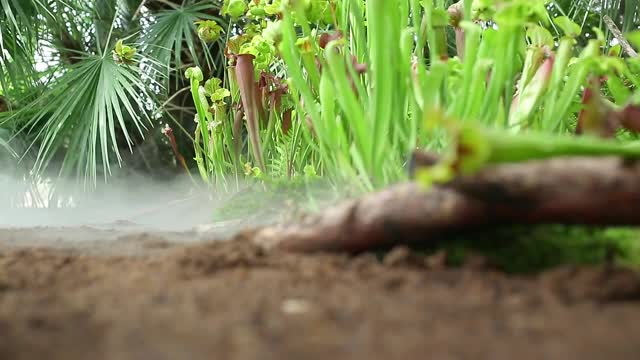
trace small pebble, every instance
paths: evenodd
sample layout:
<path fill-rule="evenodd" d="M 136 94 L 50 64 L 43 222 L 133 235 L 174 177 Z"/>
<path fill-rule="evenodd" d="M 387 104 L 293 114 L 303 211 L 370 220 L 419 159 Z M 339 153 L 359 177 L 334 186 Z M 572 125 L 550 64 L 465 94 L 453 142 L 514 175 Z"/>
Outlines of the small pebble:
<path fill-rule="evenodd" d="M 307 313 L 311 308 L 311 303 L 305 300 L 301 299 L 288 299 L 282 302 L 281 308 L 282 312 L 286 314 L 294 315 Z"/>

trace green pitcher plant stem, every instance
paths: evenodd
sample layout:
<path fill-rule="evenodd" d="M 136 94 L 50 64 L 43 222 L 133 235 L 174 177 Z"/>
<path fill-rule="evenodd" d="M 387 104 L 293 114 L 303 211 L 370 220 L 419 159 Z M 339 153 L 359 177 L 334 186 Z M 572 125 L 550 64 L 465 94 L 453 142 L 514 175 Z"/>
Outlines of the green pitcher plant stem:
<path fill-rule="evenodd" d="M 256 1 L 236 0 L 222 8 L 229 21 L 226 33 L 212 21 L 200 23 L 200 36 L 226 42 L 225 54 L 229 62 L 223 85 L 231 96 L 210 105 L 206 97 L 194 91 L 198 124 L 196 162 L 211 182 L 230 173 L 262 181 L 268 177 L 302 177 L 306 169 L 335 183 L 352 182 L 365 191 L 408 178 L 404 170 L 407 155 L 418 147 L 448 154 L 457 141 L 446 126 L 431 115 L 437 112 L 456 119 L 466 127 L 483 129 L 481 138 L 490 142 L 489 148 L 510 148 L 516 162 L 543 153 L 549 143 L 558 143 L 546 156 L 555 156 L 574 151 L 607 151 L 623 155 L 627 151 L 594 138 L 572 139 L 578 116 L 584 109 L 580 96 L 593 76 L 604 79 L 600 85 L 602 97 L 600 113 L 634 104 L 640 99 L 640 61 L 624 57 L 617 47 L 605 51 L 606 38 L 598 29 L 594 38 L 581 42 L 582 27 L 563 14 L 553 19 L 544 0 L 462 0 L 454 3 L 438 0 L 366 0 Z M 636 128 L 626 117 L 620 137 Z M 491 152 L 488 161 L 501 161 L 496 152 Z M 515 146 L 521 138 L 522 149 Z M 633 35 L 628 42 L 636 44 Z"/>

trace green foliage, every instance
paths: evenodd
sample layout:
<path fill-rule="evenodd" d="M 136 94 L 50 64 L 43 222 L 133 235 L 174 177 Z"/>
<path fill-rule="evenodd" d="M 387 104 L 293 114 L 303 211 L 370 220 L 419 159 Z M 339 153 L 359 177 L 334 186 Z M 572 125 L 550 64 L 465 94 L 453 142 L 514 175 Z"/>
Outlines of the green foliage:
<path fill-rule="evenodd" d="M 417 179 L 427 186 L 434 183 L 447 182 L 460 175 L 471 175 L 486 166 L 494 164 L 523 162 L 529 160 L 566 156 L 618 156 L 631 159 L 640 159 L 640 144 L 627 144 L 587 135 L 580 137 L 551 135 L 543 132 L 529 132 L 517 134 L 499 129 L 489 130 L 481 128 L 474 124 L 457 124 L 451 120 L 447 125 L 450 129 L 451 135 L 449 140 L 452 144 L 436 165 L 416 169 Z"/>
<path fill-rule="evenodd" d="M 207 20 L 203 21 L 195 21 L 198 26 L 197 32 L 200 39 L 208 43 L 218 40 L 223 30 L 218 24 L 215 20 Z"/>
<path fill-rule="evenodd" d="M 593 228 L 574 226 L 549 225 L 534 227 L 521 227 L 513 226 L 499 229 L 479 231 L 473 234 L 459 235 L 449 239 L 438 248 L 447 251 L 448 261 L 453 264 L 463 263 L 466 257 L 472 254 L 479 254 L 485 256 L 493 264 L 510 273 L 531 273 L 566 264 L 581 265 L 592 265 L 612 261 L 620 265 L 640 267 L 640 247 L 638 241 L 640 234 L 636 228 Z"/>
<path fill-rule="evenodd" d="M 608 29 L 605 30 L 603 24 L 603 17 L 608 16 L 613 19 L 620 29 L 625 33 L 637 28 L 640 11 L 640 2 L 637 0 L 615 0 L 607 1 L 595 0 L 591 1 L 585 0 L 555 0 L 550 7 L 552 15 L 566 15 L 579 25 L 582 29 L 586 30 L 580 39 L 581 42 L 589 39 L 586 34 L 592 35 L 591 31 L 594 27 L 598 27 L 604 30 L 608 33 Z"/>
<path fill-rule="evenodd" d="M 185 4 L 171 9 L 159 11 L 155 16 L 155 22 L 142 34 L 140 41 L 145 47 L 145 54 L 166 68 L 167 80 L 172 71 L 181 71 L 183 65 L 184 51 L 188 53 L 194 64 L 202 68 L 207 65 L 208 69 L 215 69 L 221 61 L 215 61 L 207 42 L 218 40 L 210 38 L 219 36 L 222 31 L 220 25 L 225 23 L 219 18 L 207 13 L 215 7 L 207 2 L 198 2 L 192 3 L 186 2 Z M 203 39 L 203 35 L 209 37 Z"/>
<path fill-rule="evenodd" d="M 119 40 L 116 44 L 113 53 L 113 58 L 116 63 L 129 65 L 133 64 L 133 58 L 136 53 L 136 49 L 130 46 L 123 44 L 123 40 Z"/>
<path fill-rule="evenodd" d="M 267 69 L 273 60 L 275 52 L 275 48 L 272 41 L 265 38 L 260 35 L 254 35 L 250 42 L 243 44 L 240 48 L 238 55 L 245 54 L 249 54 L 254 56 L 253 64 L 256 70 L 259 71 Z"/>
<path fill-rule="evenodd" d="M 0 112 L 0 125 L 13 131 L 7 142 L 29 141 L 32 145 L 19 157 L 23 162 L 35 155 L 31 173 L 36 177 L 46 170 L 75 175 L 94 184 L 99 172 L 107 176 L 114 164 L 122 165 L 122 150 L 132 150 L 149 136 L 162 135 L 158 132 L 149 132 L 164 117 L 175 121 L 179 127 L 190 126 L 193 115 L 184 123 L 183 98 L 175 94 L 183 84 L 181 67 L 183 62 L 207 63 L 214 72 L 216 68 L 211 52 L 217 42 L 208 44 L 196 37 L 196 21 L 205 19 L 205 30 L 199 33 L 208 37 L 221 30 L 211 24 L 217 17 L 210 14 L 217 8 L 212 2 L 190 0 L 178 5 L 168 2 L 132 0 L 101 0 L 97 1 L 65 0 L 42 1 L 38 0 L 0 0 L 3 11 L 0 15 L 0 90 L 12 105 L 8 112 Z M 184 53 L 184 48 L 192 58 Z"/>
<path fill-rule="evenodd" d="M 222 80 L 218 78 L 213 78 L 206 81 L 204 86 L 205 94 L 210 97 L 212 102 L 215 104 L 223 102 L 225 98 L 229 97 L 231 94 L 229 90 L 225 88 L 221 87 Z"/>
<path fill-rule="evenodd" d="M 288 157 L 287 177 L 302 175 L 305 167 L 312 163 L 318 174 L 337 182 L 354 182 L 366 190 L 404 179 L 403 163 L 409 152 L 418 147 L 441 151 L 458 143 L 446 130 L 451 127 L 437 118 L 451 118 L 483 128 L 505 129 L 509 134 L 536 133 L 525 138 L 469 132 L 470 127 L 458 134 L 475 137 L 473 143 L 487 150 L 486 154 L 470 162 L 470 170 L 489 162 L 495 151 L 489 151 L 494 139 L 506 139 L 500 145 L 521 143 L 533 146 L 533 153 L 518 146 L 518 161 L 524 160 L 549 144 L 558 143 L 557 149 L 567 150 L 566 139 L 535 134 L 565 135 L 573 131 L 577 119 L 583 112 L 579 96 L 589 78 L 607 75 L 605 92 L 610 91 L 612 98 L 602 108 L 617 111 L 630 104 L 633 97 L 628 83 L 636 81 L 630 70 L 635 60 L 620 58 L 620 52 L 604 51 L 606 40 L 604 32 L 594 29 L 596 36 L 586 40 L 585 47 L 575 40 L 583 33 L 583 27 L 564 15 L 552 18 L 548 2 L 517 0 L 505 1 L 475 0 L 445 8 L 442 1 L 397 0 L 340 1 L 225 1 L 222 13 L 243 30 L 226 38 L 230 72 L 222 85 L 231 95 L 211 108 L 207 102 L 198 107 L 199 118 L 219 124 L 221 136 L 201 134 L 195 148 L 211 150 L 197 158 L 210 163 L 201 173 L 224 182 L 230 168 L 237 178 L 244 163 L 255 161 L 262 177 L 280 176 L 284 156 Z M 250 55 L 253 78 L 236 68 L 237 56 Z M 453 55 L 447 46 L 451 25 L 464 37 L 456 40 Z M 431 175 L 442 180 L 454 175 L 441 168 L 431 170 Z M 201 90 L 192 89 L 194 101 L 199 102 Z M 238 129 L 245 123 L 249 142 Z M 281 136 L 292 130 L 296 136 Z M 214 157 L 211 148 L 219 149 Z M 210 169 L 219 168 L 215 176 Z"/>
<path fill-rule="evenodd" d="M 128 130 L 134 128 L 141 134 L 150 121 L 141 99 L 152 98 L 140 80 L 139 70 L 117 63 L 110 57 L 93 56 L 85 58 L 57 80 L 57 85 L 45 92 L 28 107 L 17 112 L 10 120 L 16 118 L 26 118 L 25 124 L 20 128 L 24 130 L 38 129 L 33 142 L 39 143 L 38 158 L 34 167 L 38 173 L 45 168 L 58 152 L 64 151 L 64 161 L 62 167 L 62 175 L 71 175 L 75 169 L 76 173 L 95 185 L 95 176 L 101 164 L 103 174 L 107 176 L 110 171 L 110 154 L 114 153 L 118 161 L 121 160 L 116 132 L 121 131 L 128 146 L 133 146 Z"/>
<path fill-rule="evenodd" d="M 175 122 L 190 139 L 189 158 L 183 159 L 174 134 L 169 138 L 176 157 L 188 170 L 195 166 L 205 182 L 237 188 L 242 177 L 293 179 L 312 172 L 335 183 L 350 182 L 368 190 L 407 178 L 403 166 L 408 154 L 417 147 L 446 153 L 459 141 L 458 135 L 474 138 L 479 150 L 493 147 L 477 145 L 493 139 L 488 132 L 452 132 L 445 119 L 455 119 L 467 129 L 502 129 L 510 143 L 532 144 L 530 134 L 549 134 L 538 141 L 563 145 L 566 136 L 585 127 L 587 134 L 637 105 L 640 61 L 624 55 L 627 49 L 610 45 L 611 33 L 600 21 L 608 14 L 635 45 L 634 22 L 638 8 L 636 1 L 593 2 L 472 0 L 458 2 L 421 0 L 310 0 L 300 1 L 256 0 L 226 0 L 219 6 L 207 1 L 152 2 L 103 0 L 93 4 L 79 0 L 68 3 L 77 14 L 70 29 L 57 25 L 60 2 L 0 0 L 4 10 L 2 42 L 12 56 L 1 62 L 0 85 L 13 99 L 18 92 L 25 99 L 18 112 L 0 116 L 6 127 L 24 131 L 38 154 L 36 170 L 43 169 L 58 154 L 63 154 L 64 170 L 93 179 L 99 170 L 108 175 L 112 160 L 121 160 L 120 147 L 131 147 L 133 127 L 142 138 L 152 116 L 181 117 Z M 51 35 L 74 45 L 73 51 L 63 52 L 64 44 L 55 44 L 66 61 L 48 74 L 49 91 L 29 83 L 46 74 L 34 70 L 32 54 L 39 40 Z M 20 29 L 37 16 L 46 20 L 45 32 L 37 28 Z M 98 23 L 94 39 L 77 38 L 77 34 Z M 630 125 L 617 132 L 621 139 L 635 138 Z M 79 100 L 65 99 L 62 89 L 76 89 Z M 482 151 L 476 151 L 472 169 L 484 163 Z M 38 105 L 44 103 L 67 106 L 63 111 Z M 442 168 L 432 170 L 444 179 L 451 176 Z M 189 108 L 192 101 L 196 109 L 195 124 Z M 142 23 L 142 9 L 151 16 Z M 32 60 L 19 63 L 21 54 Z"/>
<path fill-rule="evenodd" d="M 10 136 L 9 135 L 8 131 L 4 129 L 0 129 L 0 159 L 5 159 L 8 157 L 17 157 L 17 155 L 14 150 L 10 147 L 6 139 Z"/>
<path fill-rule="evenodd" d="M 238 18 L 245 14 L 248 8 L 247 5 L 247 1 L 243 0 L 225 0 L 223 5 L 221 9 L 221 15 L 228 15 L 234 18 Z"/>

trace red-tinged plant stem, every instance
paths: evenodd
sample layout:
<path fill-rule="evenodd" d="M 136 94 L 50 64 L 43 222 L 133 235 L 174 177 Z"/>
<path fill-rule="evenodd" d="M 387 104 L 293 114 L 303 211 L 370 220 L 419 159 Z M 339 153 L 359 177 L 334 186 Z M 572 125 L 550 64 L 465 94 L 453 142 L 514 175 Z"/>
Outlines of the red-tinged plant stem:
<path fill-rule="evenodd" d="M 237 79 L 244 110 L 246 116 L 248 129 L 254 157 L 259 167 L 263 172 L 267 170 L 264 164 L 259 133 L 259 120 L 260 112 L 258 100 L 257 87 L 254 78 L 255 71 L 253 63 L 254 56 L 249 54 L 242 54 L 237 56 L 236 61 L 236 79 Z"/>
<path fill-rule="evenodd" d="M 460 60 L 464 60 L 465 40 L 465 34 L 463 29 L 461 28 L 456 27 L 455 30 L 456 47 L 457 55 L 460 59 Z"/>
<path fill-rule="evenodd" d="M 178 148 L 175 136 L 173 132 L 173 129 L 167 126 L 163 131 L 163 133 L 168 139 L 173 152 L 177 160 L 184 169 L 190 176 L 190 172 L 184 157 L 183 156 L 180 152 Z"/>
<path fill-rule="evenodd" d="M 630 104 L 625 107 L 620 113 L 620 123 L 622 127 L 629 131 L 633 132 L 640 133 L 640 107 Z"/>
<path fill-rule="evenodd" d="M 465 34 L 463 29 L 459 25 L 463 18 L 464 6 L 464 1 L 458 1 L 450 6 L 447 10 L 449 17 L 450 21 L 450 25 L 454 27 L 455 35 L 457 56 L 463 61 L 465 46 Z"/>
<path fill-rule="evenodd" d="M 599 134 L 600 136 L 609 137 L 613 135 L 611 130 L 607 128 L 605 118 L 607 111 L 606 106 L 601 100 L 601 96 L 600 87 L 605 79 L 593 77 L 589 81 L 589 86 L 586 86 L 583 93 L 582 100 L 583 109 L 580 110 L 577 121 L 575 132 L 578 135 L 595 132 Z"/>
<path fill-rule="evenodd" d="M 285 134 L 286 135 L 291 128 L 292 124 L 292 110 L 290 109 L 283 113 L 282 126 L 282 130 L 284 135 Z"/>
<path fill-rule="evenodd" d="M 576 126 L 575 133 L 579 135 L 583 134 L 584 130 L 585 117 L 587 116 L 587 111 L 583 108 L 579 113 Z M 593 96 L 593 91 L 591 87 L 586 87 L 583 92 L 581 103 L 584 107 L 591 103 Z"/>
<path fill-rule="evenodd" d="M 260 122 L 266 126 L 268 122 L 268 117 L 266 113 L 265 109 L 267 109 L 267 104 L 269 84 L 269 78 L 268 73 L 262 72 L 260 76 L 259 82 L 256 83 L 256 102 L 258 105 L 258 111 Z"/>
<path fill-rule="evenodd" d="M 555 62 L 555 53 L 549 52 L 548 56 L 537 69 L 531 80 L 527 84 L 520 88 L 518 92 L 513 98 L 510 109 L 509 118 L 509 122 L 516 127 L 525 126 L 529 125 L 531 116 L 539 106 L 548 88 Z"/>
<path fill-rule="evenodd" d="M 265 100 L 268 99 L 268 103 L 269 111 L 273 114 L 280 114 L 282 121 L 282 129 L 284 134 L 286 134 L 291 125 L 291 110 L 289 109 L 283 113 L 282 102 L 282 97 L 286 95 L 288 91 L 288 86 L 269 74 L 265 74 L 265 85 L 262 89 L 264 94 L 263 96 Z M 267 81 L 271 81 L 275 87 L 273 91 L 268 91 L 269 85 Z M 284 117 L 288 115 L 288 120 Z M 268 108 L 265 104 L 264 109 Z M 285 121 L 289 122 L 285 125 Z"/>

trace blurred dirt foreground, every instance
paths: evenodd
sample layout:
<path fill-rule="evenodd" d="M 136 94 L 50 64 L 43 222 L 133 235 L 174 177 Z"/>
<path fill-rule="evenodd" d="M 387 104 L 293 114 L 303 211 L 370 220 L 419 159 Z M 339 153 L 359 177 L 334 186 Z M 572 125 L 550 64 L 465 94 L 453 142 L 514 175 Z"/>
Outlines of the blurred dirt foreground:
<path fill-rule="evenodd" d="M 640 273 L 611 266 L 592 268 L 563 268 L 533 276 L 508 276 L 475 259 L 459 269 L 446 266 L 443 254 L 426 257 L 399 246 L 380 259 L 366 253 L 354 257 L 342 254 L 302 254 L 264 249 L 254 244 L 248 234 L 234 240 L 187 245 L 168 242 L 159 234 L 129 235 L 126 241 L 140 245 L 133 254 L 88 254 L 79 249 L 3 246 L 0 252 L 0 359 L 328 359 L 388 359 L 393 358 L 490 359 L 636 359 L 640 349 Z"/>
<path fill-rule="evenodd" d="M 416 196 L 414 185 L 403 185 L 339 205 L 299 223 L 257 227 L 221 241 L 212 232 L 140 230 L 120 226 L 109 229 L 90 227 L 0 229 L 0 359 L 151 359 L 459 359 L 637 359 L 640 352 L 640 272 L 610 264 L 594 267 L 564 267 L 533 275 L 507 275 L 480 258 L 472 257 L 461 267 L 448 266 L 445 253 L 425 255 L 387 241 L 392 238 L 416 242 L 431 240 L 428 225 L 454 217 L 456 206 L 474 204 L 466 219 L 483 219 L 489 224 L 519 217 L 533 223 L 543 218 L 535 214 L 567 214 L 566 221 L 591 214 L 586 220 L 596 223 L 637 221 L 639 167 L 605 159 L 598 171 L 584 160 L 568 168 L 559 160 L 537 180 L 516 167 L 457 182 L 453 187 L 437 190 L 445 204 L 457 204 L 437 217 L 423 218 L 424 213 L 437 213 L 421 201 L 433 195 Z M 381 256 L 364 249 L 382 243 L 393 247 Z M 507 173 L 518 187 L 503 187 L 498 179 Z M 582 176 L 562 177 L 568 169 Z M 478 217 L 477 209 L 493 210 Z M 620 196 L 631 195 L 631 206 Z M 386 207 L 373 208 L 382 200 Z M 593 196 L 579 197 L 589 190 Z"/>

